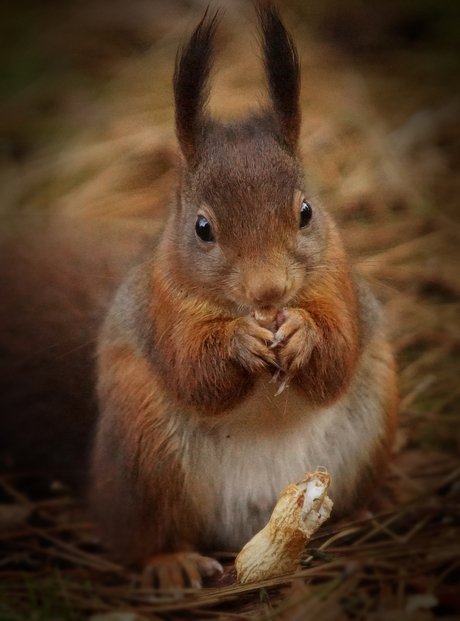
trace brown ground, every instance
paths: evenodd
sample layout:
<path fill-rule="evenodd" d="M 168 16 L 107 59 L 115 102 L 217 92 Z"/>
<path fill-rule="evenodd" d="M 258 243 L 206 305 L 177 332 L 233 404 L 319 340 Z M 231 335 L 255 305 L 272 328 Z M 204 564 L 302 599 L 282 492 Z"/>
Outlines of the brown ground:
<path fill-rule="evenodd" d="M 460 612 L 460 386 L 460 251 L 459 202 L 460 124 L 458 11 L 452 2 L 441 10 L 435 2 L 391 2 L 371 8 L 357 0 L 343 4 L 284 0 L 281 7 L 299 45 L 303 71 L 303 116 L 302 149 L 312 191 L 335 214 L 351 257 L 386 305 L 389 327 L 400 369 L 401 423 L 396 446 L 397 457 L 386 483 L 396 498 L 389 514 L 352 525 L 311 542 L 328 550 L 307 561 L 299 575 L 251 587 L 229 586 L 189 593 L 179 600 L 163 593 L 139 589 L 134 578 L 112 564 L 97 547 L 91 525 L 82 520 L 78 502 L 64 489 L 35 486 L 32 498 L 24 476 L 1 477 L 0 538 L 0 620 L 85 619 L 104 612 L 106 621 L 164 618 L 231 619 L 330 619 L 421 620 L 459 618 Z M 95 1 L 68 3 L 5 2 L 1 48 L 4 73 L 0 86 L 4 98 L 0 119 L 0 217 L 5 227 L 13 227 L 18 213 L 56 212 L 78 223 L 95 217 L 114 226 L 141 228 L 165 214 L 174 180 L 174 147 L 171 77 L 176 47 L 202 12 L 205 2 Z M 228 3 L 219 38 L 220 53 L 211 108 L 224 117 L 240 114 L 263 95 L 263 78 L 256 52 L 253 11 L 247 1 Z M 109 617 L 111 611 L 126 611 L 125 616 Z"/>

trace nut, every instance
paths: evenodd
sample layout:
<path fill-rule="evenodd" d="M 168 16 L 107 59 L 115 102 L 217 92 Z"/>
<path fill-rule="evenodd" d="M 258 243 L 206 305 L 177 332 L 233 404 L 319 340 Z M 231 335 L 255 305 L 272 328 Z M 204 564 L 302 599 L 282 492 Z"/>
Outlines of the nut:
<path fill-rule="evenodd" d="M 279 309 L 272 307 L 264 307 L 254 311 L 254 317 L 261 326 L 265 327 L 275 322 Z"/>
<path fill-rule="evenodd" d="M 327 491 L 331 483 L 331 478 L 325 469 L 318 469 L 313 473 L 306 473 L 305 478 L 297 483 L 288 485 L 281 493 L 280 498 L 267 525 L 246 544 L 236 558 L 235 564 L 239 581 L 243 583 L 255 582 L 291 572 L 298 566 L 303 549 L 307 542 L 323 522 L 329 517 L 333 503 L 327 495 Z"/>

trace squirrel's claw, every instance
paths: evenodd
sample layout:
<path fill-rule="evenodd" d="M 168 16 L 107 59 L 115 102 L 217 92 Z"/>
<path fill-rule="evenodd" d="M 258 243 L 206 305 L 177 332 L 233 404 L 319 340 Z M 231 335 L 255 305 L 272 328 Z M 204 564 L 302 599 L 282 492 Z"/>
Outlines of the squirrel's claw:
<path fill-rule="evenodd" d="M 282 380 L 276 393 L 275 392 L 275 397 L 280 395 L 289 385 L 290 381 L 290 377 L 289 376 L 285 376 L 283 380 Z"/>
<path fill-rule="evenodd" d="M 218 572 L 222 573 L 223 569 L 220 563 L 216 560 L 212 558 L 203 556 L 195 552 L 179 552 L 175 553 L 156 555 L 149 558 L 145 564 L 141 577 L 141 586 L 144 588 L 150 588 L 155 587 L 164 590 L 175 592 L 179 595 L 181 590 L 185 588 L 201 588 L 202 584 L 202 578 L 211 576 Z"/>

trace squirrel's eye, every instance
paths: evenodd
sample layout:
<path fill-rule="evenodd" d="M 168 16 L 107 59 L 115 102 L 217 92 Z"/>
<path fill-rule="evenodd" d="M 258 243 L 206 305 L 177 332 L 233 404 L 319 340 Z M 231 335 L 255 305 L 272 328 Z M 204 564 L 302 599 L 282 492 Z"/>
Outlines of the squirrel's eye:
<path fill-rule="evenodd" d="M 300 212 L 300 228 L 303 228 L 308 225 L 312 217 L 312 210 L 311 205 L 305 200 L 307 199 L 303 199 Z"/>
<path fill-rule="evenodd" d="M 215 241 L 211 225 L 205 217 L 201 215 L 198 215 L 195 227 L 196 232 L 198 236 L 202 241 L 207 242 L 211 242 Z"/>

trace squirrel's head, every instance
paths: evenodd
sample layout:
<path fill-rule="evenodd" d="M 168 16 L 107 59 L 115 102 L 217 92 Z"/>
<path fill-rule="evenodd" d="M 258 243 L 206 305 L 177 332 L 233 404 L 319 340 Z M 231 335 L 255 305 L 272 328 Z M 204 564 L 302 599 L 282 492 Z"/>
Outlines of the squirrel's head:
<path fill-rule="evenodd" d="M 326 244 L 325 213 L 309 199 L 301 166 L 297 155 L 301 116 L 299 103 L 300 71 L 297 50 L 275 7 L 267 0 L 260 0 L 256 6 L 261 28 L 265 68 L 269 85 L 270 105 L 245 119 L 224 124 L 210 118 L 206 108 L 213 42 L 219 15 L 206 13 L 187 44 L 178 54 L 174 79 L 176 132 L 185 163 L 175 212 L 170 219 L 167 232 L 169 258 L 173 256 L 174 270 L 207 296 L 246 308 L 282 307 L 294 299 L 308 278 L 320 265 Z"/>

